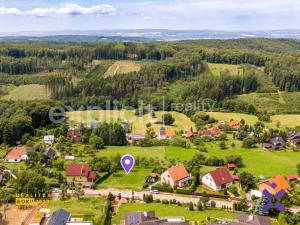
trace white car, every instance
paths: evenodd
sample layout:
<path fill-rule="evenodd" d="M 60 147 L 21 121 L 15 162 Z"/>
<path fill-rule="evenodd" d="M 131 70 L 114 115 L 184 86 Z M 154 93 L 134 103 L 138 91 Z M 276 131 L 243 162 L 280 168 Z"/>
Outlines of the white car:
<path fill-rule="evenodd" d="M 155 190 L 150 190 L 150 193 L 153 194 L 159 194 L 159 191 L 154 189 Z"/>
<path fill-rule="evenodd" d="M 59 193 L 60 191 L 60 189 L 56 188 L 54 188 L 50 191 L 53 193 Z"/>

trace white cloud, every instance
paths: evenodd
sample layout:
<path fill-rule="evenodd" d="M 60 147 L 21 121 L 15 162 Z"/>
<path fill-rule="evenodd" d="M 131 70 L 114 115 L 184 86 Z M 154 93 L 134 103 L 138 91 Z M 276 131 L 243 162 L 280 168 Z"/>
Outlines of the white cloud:
<path fill-rule="evenodd" d="M 80 15 L 112 15 L 116 14 L 116 8 L 113 6 L 109 4 L 102 4 L 89 7 L 85 7 L 75 4 L 67 4 L 60 7 L 50 7 L 38 8 L 34 8 L 30 10 L 21 11 L 20 9 L 16 8 L 12 8 L 0 7 L 0 14 L 13 15 L 33 16 L 40 17 L 62 17 Z"/>
<path fill-rule="evenodd" d="M 19 9 L 15 8 L 12 8 L 0 7 L 0 15 L 6 14 L 9 15 L 21 15 L 22 13 Z"/>
<path fill-rule="evenodd" d="M 151 20 L 153 18 L 149 16 L 145 16 L 141 19 L 144 20 Z"/>

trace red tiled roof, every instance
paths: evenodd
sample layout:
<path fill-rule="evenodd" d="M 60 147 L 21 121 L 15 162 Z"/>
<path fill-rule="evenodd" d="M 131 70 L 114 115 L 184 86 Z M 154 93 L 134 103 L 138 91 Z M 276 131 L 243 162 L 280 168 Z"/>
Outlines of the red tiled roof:
<path fill-rule="evenodd" d="M 88 177 L 90 172 L 91 172 L 91 169 L 89 165 L 87 164 L 69 164 L 71 165 L 67 165 L 66 176 L 81 176 Z"/>
<path fill-rule="evenodd" d="M 230 168 L 235 168 L 237 166 L 233 163 L 228 163 L 227 167 Z"/>
<path fill-rule="evenodd" d="M 222 185 L 227 184 L 233 182 L 233 180 L 232 176 L 228 170 L 227 168 L 220 168 L 210 172 L 210 176 L 211 175 L 213 179 L 217 186 L 218 185 Z"/>
<path fill-rule="evenodd" d="M 185 133 L 185 137 L 189 138 L 194 136 L 194 132 L 190 130 L 191 131 L 186 131 Z"/>
<path fill-rule="evenodd" d="M 168 170 L 169 173 L 174 182 L 178 181 L 190 176 L 185 167 L 183 166 L 185 165 L 180 164 L 180 165 L 173 167 L 169 169 Z"/>
<path fill-rule="evenodd" d="M 176 136 L 176 134 L 175 130 L 171 129 L 162 129 L 158 132 L 160 132 L 160 136 L 163 137 L 172 137 Z"/>
<path fill-rule="evenodd" d="M 5 160 L 13 160 L 18 159 L 23 155 L 33 151 L 33 148 L 24 146 L 18 146 L 13 148 L 12 149 L 7 155 L 6 154 Z"/>
<path fill-rule="evenodd" d="M 67 133 L 67 137 L 72 138 L 81 137 L 82 136 L 82 132 L 80 131 L 69 130 Z"/>
<path fill-rule="evenodd" d="M 92 171 L 90 171 L 88 175 L 88 178 L 91 179 L 95 179 L 96 177 L 96 172 Z"/>
<path fill-rule="evenodd" d="M 233 180 L 239 180 L 239 176 L 237 175 L 232 175 Z"/>
<path fill-rule="evenodd" d="M 298 178 L 298 176 L 296 175 L 290 175 L 292 176 L 288 176 L 288 180 L 297 180 Z"/>

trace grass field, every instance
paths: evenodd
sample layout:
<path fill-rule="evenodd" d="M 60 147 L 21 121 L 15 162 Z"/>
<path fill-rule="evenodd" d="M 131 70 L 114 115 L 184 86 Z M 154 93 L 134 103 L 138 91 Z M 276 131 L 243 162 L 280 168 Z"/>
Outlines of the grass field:
<path fill-rule="evenodd" d="M 292 175 L 296 174 L 296 166 L 300 161 L 300 156 L 299 152 L 287 151 L 281 151 L 271 152 L 263 150 L 261 146 L 258 146 L 258 148 L 252 149 L 245 149 L 241 147 L 241 142 L 237 141 L 228 141 L 228 150 L 220 150 L 220 149 L 217 143 L 206 143 L 207 150 L 209 156 L 215 156 L 223 158 L 227 155 L 240 155 L 242 156 L 245 167 L 240 169 L 239 172 L 248 171 L 253 174 L 257 176 L 262 175 L 266 177 L 272 176 L 280 174 L 285 175 Z M 234 142 L 237 147 L 233 148 L 229 145 L 232 142 Z M 273 163 L 267 163 L 271 161 Z"/>
<path fill-rule="evenodd" d="M 238 65 L 223 64 L 207 63 L 208 68 L 211 73 L 215 76 L 220 76 L 221 72 L 228 71 L 233 75 L 242 75 L 243 73 L 243 69 Z"/>
<path fill-rule="evenodd" d="M 2 96 L 1 99 L 11 100 L 15 100 L 15 101 L 19 100 L 23 101 L 34 100 L 38 100 L 49 99 L 49 94 L 47 90 L 46 86 L 37 84 L 31 84 L 29 85 L 22 85 L 15 88 L 9 91 L 7 95 Z"/>
<path fill-rule="evenodd" d="M 153 172 L 151 168 L 146 169 L 140 168 L 134 168 L 129 174 L 125 174 L 124 171 L 119 171 L 109 177 L 103 182 L 98 185 L 97 184 L 97 188 L 109 188 L 126 189 L 138 191 L 141 191 L 144 183 L 145 183 L 147 175 L 148 177 L 151 172 Z"/>
<path fill-rule="evenodd" d="M 161 120 L 161 116 L 165 113 L 161 111 L 155 112 L 157 118 L 151 118 L 150 114 L 147 114 L 141 117 L 136 116 L 134 110 L 95 110 L 91 111 L 82 111 L 68 112 L 66 115 L 69 120 L 74 124 L 77 124 L 81 122 L 86 123 L 91 120 L 106 121 L 119 121 L 117 120 L 126 121 L 132 124 L 132 132 L 134 133 L 141 134 L 145 133 L 146 129 L 146 124 L 149 122 L 153 122 L 157 120 Z M 178 131 L 181 130 L 189 130 L 192 126 L 195 130 L 195 124 L 184 114 L 175 112 L 171 112 L 175 120 L 174 125 L 170 126 L 165 126 L 173 129 Z M 153 124 L 153 128 L 157 131 L 160 129 L 161 125 Z"/>
<path fill-rule="evenodd" d="M 183 217 L 187 220 L 191 222 L 192 221 L 206 221 L 207 217 L 214 218 L 222 218 L 235 219 L 236 217 L 235 213 L 218 210 L 206 210 L 201 212 L 197 211 L 190 211 L 187 209 L 180 206 L 172 205 L 154 204 L 156 203 L 150 204 L 131 203 L 129 204 L 124 204 L 120 207 L 118 212 L 117 213 L 112 219 L 112 224 L 120 224 L 120 221 L 125 218 L 124 217 L 126 212 L 131 211 L 155 211 L 157 217 L 169 217 L 167 216 Z"/>
<path fill-rule="evenodd" d="M 237 97 L 237 101 L 246 102 L 253 105 L 260 111 L 266 111 L 272 113 L 280 114 L 284 114 L 288 113 L 289 114 L 293 113 L 296 114 L 300 114 L 300 92 L 280 92 L 278 93 L 253 93 L 249 94 L 241 95 Z"/>
<path fill-rule="evenodd" d="M 281 123 L 280 124 L 280 128 L 292 128 L 298 126 L 300 126 L 300 114 L 286 114 L 284 115 L 277 115 L 271 116 L 271 122 L 265 124 L 267 128 L 276 128 L 277 122 Z M 257 116 L 252 115 L 236 113 L 232 113 L 214 112 L 208 112 L 208 114 L 217 119 L 219 122 L 224 121 L 228 121 L 232 119 L 239 121 L 243 118 L 246 122 L 246 124 L 251 124 L 251 125 L 255 124 L 258 120 Z"/>
<path fill-rule="evenodd" d="M 148 158 L 151 157 L 161 159 L 161 160 L 166 158 L 173 159 L 189 160 L 198 152 L 194 149 L 186 149 L 178 147 L 172 146 L 160 146 L 148 147 L 126 146 L 107 146 L 106 149 L 102 150 L 97 153 L 97 156 L 104 156 L 109 157 L 114 156 L 118 154 L 122 155 L 130 153 L 132 155 L 136 157 L 138 156 L 140 157 L 144 157 Z"/>
<path fill-rule="evenodd" d="M 102 216 L 103 214 L 103 209 L 105 205 L 106 201 L 106 200 L 100 197 L 94 198 L 82 198 L 79 200 L 72 198 L 73 199 L 68 199 L 64 201 L 49 201 L 48 207 L 50 208 L 52 212 L 58 209 L 62 208 L 70 213 L 72 217 L 78 217 L 83 218 L 86 220 L 90 220 L 95 216 Z"/>
<path fill-rule="evenodd" d="M 125 60 L 126 61 L 118 61 L 111 65 L 105 73 L 104 76 L 106 77 L 113 76 L 117 74 L 126 74 L 132 72 L 137 72 L 139 71 L 141 67 L 138 62 Z"/>

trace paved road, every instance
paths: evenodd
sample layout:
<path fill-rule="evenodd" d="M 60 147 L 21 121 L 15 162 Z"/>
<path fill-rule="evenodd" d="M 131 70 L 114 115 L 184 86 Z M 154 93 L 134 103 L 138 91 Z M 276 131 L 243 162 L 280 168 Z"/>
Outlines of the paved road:
<path fill-rule="evenodd" d="M 195 196 L 189 196 L 170 193 L 161 193 L 159 194 L 153 194 L 153 196 L 154 200 L 158 199 L 163 200 L 171 200 L 176 199 L 176 201 L 184 203 L 194 202 L 193 203 L 197 204 L 200 198 L 201 197 Z M 132 196 L 132 191 L 128 190 L 109 189 L 105 189 L 95 190 L 85 189 L 84 191 L 86 196 L 100 196 L 98 195 L 106 196 L 110 193 L 109 192 L 116 196 L 120 193 L 122 198 L 131 198 Z M 216 203 L 216 207 L 223 207 L 221 206 L 233 207 L 233 202 L 217 199 L 213 199 Z M 142 191 L 140 192 L 134 192 L 134 195 L 137 196 L 141 199 L 142 199 L 144 194 L 149 194 L 149 191 Z"/>

